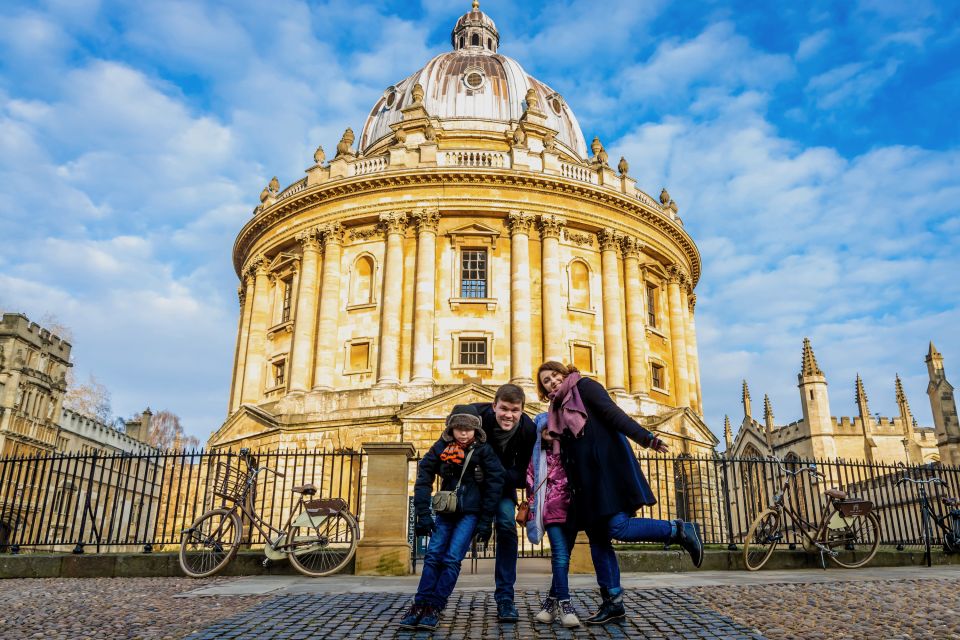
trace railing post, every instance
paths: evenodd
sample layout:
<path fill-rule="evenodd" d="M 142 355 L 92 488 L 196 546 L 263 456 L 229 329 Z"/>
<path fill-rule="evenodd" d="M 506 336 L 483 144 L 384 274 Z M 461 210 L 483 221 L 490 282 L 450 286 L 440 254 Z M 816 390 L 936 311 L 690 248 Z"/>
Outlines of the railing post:
<path fill-rule="evenodd" d="M 730 487 L 728 473 L 728 461 L 725 457 L 720 459 L 722 468 L 723 476 L 722 482 L 725 506 L 725 512 L 727 523 L 727 530 L 728 540 L 727 549 L 730 551 L 737 551 L 737 546 L 734 540 L 732 519 L 730 495 Z"/>
<path fill-rule="evenodd" d="M 364 533 L 359 543 L 355 558 L 355 575 L 407 575 L 411 573 L 411 547 L 407 538 L 409 461 L 415 456 L 415 449 L 411 443 L 363 443 L 363 451 L 367 454 L 366 501 L 364 509 L 363 529 Z"/>
<path fill-rule="evenodd" d="M 79 533 L 78 533 L 76 545 L 71 553 L 79 555 L 84 553 L 84 544 L 83 540 L 88 512 L 93 518 L 92 508 L 90 505 L 97 459 L 97 454 L 95 450 L 90 459 L 90 472 L 88 478 L 87 489 L 84 504 Z"/>

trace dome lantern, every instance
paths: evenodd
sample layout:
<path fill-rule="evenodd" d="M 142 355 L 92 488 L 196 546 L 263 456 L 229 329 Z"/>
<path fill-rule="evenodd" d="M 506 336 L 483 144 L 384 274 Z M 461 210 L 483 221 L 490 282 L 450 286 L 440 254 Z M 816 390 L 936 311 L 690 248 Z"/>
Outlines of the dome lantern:
<path fill-rule="evenodd" d="M 479 0 L 474 0 L 471 11 L 463 15 L 457 22 L 451 34 L 451 42 L 454 50 L 469 49 L 486 50 L 496 54 L 499 43 L 499 34 L 493 20 L 479 9 Z"/>

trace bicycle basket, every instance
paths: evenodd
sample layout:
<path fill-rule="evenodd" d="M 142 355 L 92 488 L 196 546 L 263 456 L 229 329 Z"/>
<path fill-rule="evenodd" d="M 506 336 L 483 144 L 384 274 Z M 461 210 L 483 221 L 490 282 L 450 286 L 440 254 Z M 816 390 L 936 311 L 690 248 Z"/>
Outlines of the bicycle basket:
<path fill-rule="evenodd" d="M 235 502 L 241 502 L 245 495 L 249 476 L 237 466 L 222 462 L 218 462 L 216 466 L 212 493 L 216 496 Z"/>
<path fill-rule="evenodd" d="M 872 511 L 873 506 L 872 501 L 852 499 L 838 502 L 838 508 L 844 517 L 856 516 L 864 516 L 868 514 Z"/>

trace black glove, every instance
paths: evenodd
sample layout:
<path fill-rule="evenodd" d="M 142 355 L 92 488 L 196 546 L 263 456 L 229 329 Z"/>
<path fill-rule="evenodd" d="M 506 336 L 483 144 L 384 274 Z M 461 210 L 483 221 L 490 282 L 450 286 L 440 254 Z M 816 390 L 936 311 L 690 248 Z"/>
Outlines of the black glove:
<path fill-rule="evenodd" d="M 428 513 L 422 513 L 417 515 L 415 526 L 415 534 L 418 536 L 430 536 L 436 531 L 436 524 L 433 516 Z"/>
<path fill-rule="evenodd" d="M 492 521 L 488 519 L 483 519 L 478 524 L 475 531 L 475 539 L 478 546 L 486 546 L 490 539 L 492 534 Z"/>

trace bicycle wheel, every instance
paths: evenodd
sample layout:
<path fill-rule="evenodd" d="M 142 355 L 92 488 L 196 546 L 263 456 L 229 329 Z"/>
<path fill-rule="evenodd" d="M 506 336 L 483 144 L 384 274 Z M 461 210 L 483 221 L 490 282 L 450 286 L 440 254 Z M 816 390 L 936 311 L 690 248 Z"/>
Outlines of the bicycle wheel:
<path fill-rule="evenodd" d="M 944 549 L 945 553 L 950 554 L 957 553 L 960 548 L 960 516 L 955 516 L 951 514 L 949 526 L 950 530 L 945 532 L 943 538 Z"/>
<path fill-rule="evenodd" d="M 752 524 L 745 539 L 743 557 L 746 568 L 752 571 L 759 570 L 766 563 L 778 543 L 782 539 L 780 513 L 774 509 L 767 509 L 759 514 Z"/>
<path fill-rule="evenodd" d="M 832 516 L 818 534 L 818 540 L 833 550 L 838 551 L 838 556 L 830 555 L 831 560 L 838 565 L 845 568 L 856 568 L 864 565 L 870 561 L 876 553 L 880 542 L 880 521 L 875 513 L 845 517 L 841 516 L 844 526 L 831 528 L 828 524 L 836 518 L 838 512 L 834 511 Z"/>
<path fill-rule="evenodd" d="M 333 515 L 315 518 L 313 526 L 298 527 L 292 524 L 288 531 L 287 539 L 293 545 L 288 555 L 289 560 L 298 571 L 310 577 L 319 577 L 333 574 L 339 571 L 349 563 L 356 551 L 359 535 L 358 525 L 354 516 L 348 512 L 340 512 Z"/>
<path fill-rule="evenodd" d="M 231 509 L 222 508 L 209 511 L 200 516 L 183 535 L 179 553 L 179 562 L 182 570 L 187 576 L 199 578 L 210 576 L 221 570 L 230 562 L 237 552 L 241 537 L 241 520 L 237 513 Z"/>

